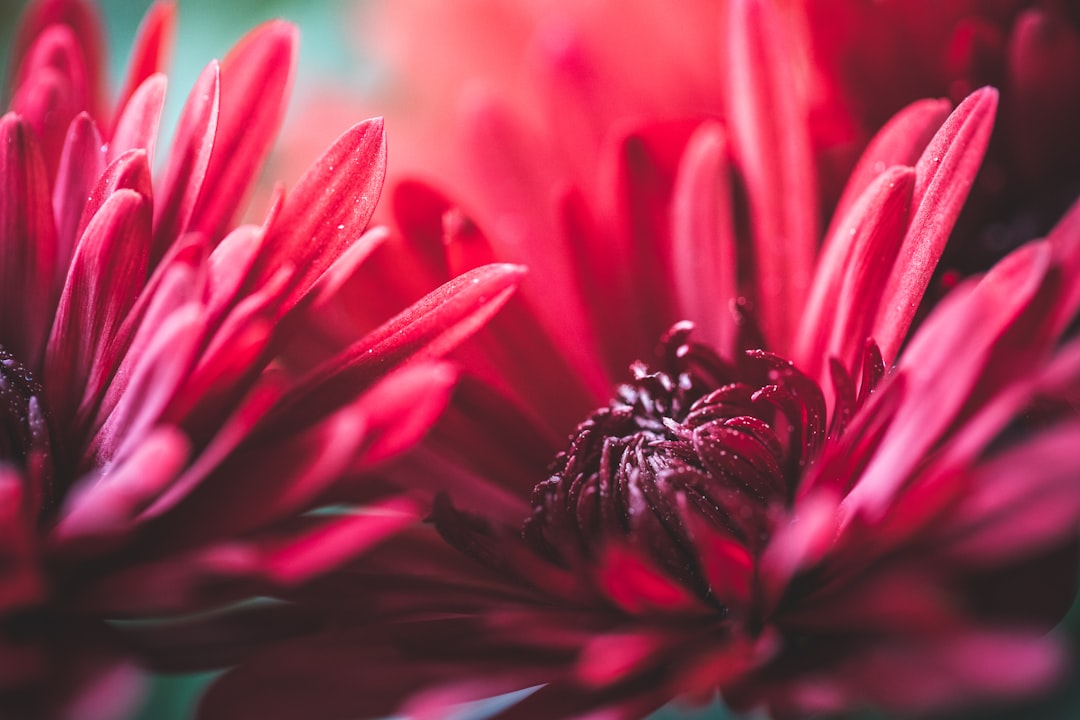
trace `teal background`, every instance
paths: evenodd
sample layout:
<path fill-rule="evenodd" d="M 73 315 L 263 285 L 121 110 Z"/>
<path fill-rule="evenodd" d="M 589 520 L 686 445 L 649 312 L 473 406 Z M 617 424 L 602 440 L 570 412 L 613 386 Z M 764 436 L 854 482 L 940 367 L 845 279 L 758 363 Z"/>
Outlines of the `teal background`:
<path fill-rule="evenodd" d="M 301 50 L 292 108 L 303 105 L 306 79 L 329 76 L 351 87 L 361 90 L 373 77 L 372 67 L 364 58 L 363 50 L 348 41 L 349 23 L 341 22 L 346 0 L 320 0 L 316 2 L 294 0 L 179 0 L 179 27 L 171 67 L 164 134 L 169 135 L 187 91 L 210 58 L 221 58 L 245 31 L 261 21 L 276 17 L 286 17 L 301 28 Z M 1080 669 L 1073 668 L 1069 680 L 1058 691 L 1031 704 L 1001 706 L 985 711 L 946 716 L 951 720 L 1074 720 L 1080 717 Z M 212 674 L 157 679 L 138 720 L 183 720 L 190 716 L 200 692 Z M 113 87 L 118 84 L 136 28 L 150 2 L 146 0 L 98 0 L 105 14 Z M 673 706 L 656 713 L 651 720 L 723 720 L 734 717 L 719 705 L 693 710 Z M 4 47 L 0 68 L 7 77 L 6 61 L 15 24 L 22 3 L 0 0 L 0 46 Z M 1076 605 L 1063 626 L 1077 646 L 1080 635 L 1080 611 Z M 887 715 L 866 712 L 847 715 L 841 720 L 896 720 Z"/>

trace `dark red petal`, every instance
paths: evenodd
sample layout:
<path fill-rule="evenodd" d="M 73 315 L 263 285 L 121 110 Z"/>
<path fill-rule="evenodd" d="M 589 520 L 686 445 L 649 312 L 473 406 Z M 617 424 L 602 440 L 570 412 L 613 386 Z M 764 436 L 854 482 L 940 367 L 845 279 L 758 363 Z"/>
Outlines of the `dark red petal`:
<path fill-rule="evenodd" d="M 88 109 L 90 100 L 85 61 L 79 41 L 72 28 L 62 25 L 53 25 L 45 30 L 33 45 L 20 70 L 15 92 L 10 104 L 11 110 L 22 116 L 35 131 L 42 144 L 42 151 L 50 177 L 55 173 L 69 124 L 78 113 Z"/>
<path fill-rule="evenodd" d="M 103 150 L 103 141 L 94 123 L 88 114 L 82 113 L 73 120 L 65 141 L 54 185 L 52 198 L 57 234 L 57 276 L 54 283 L 60 287 L 65 280 L 78 236 L 79 224 L 92 189 L 105 169 L 105 156 Z"/>
<path fill-rule="evenodd" d="M 58 287 L 54 283 L 56 272 L 56 237 L 49 185 L 39 145 L 31 130 L 21 118 L 9 112 L 0 121 L 0 284 L 6 297 L 19 300 L 0 304 L 0 343 L 29 368 L 37 366 L 42 352 Z"/>

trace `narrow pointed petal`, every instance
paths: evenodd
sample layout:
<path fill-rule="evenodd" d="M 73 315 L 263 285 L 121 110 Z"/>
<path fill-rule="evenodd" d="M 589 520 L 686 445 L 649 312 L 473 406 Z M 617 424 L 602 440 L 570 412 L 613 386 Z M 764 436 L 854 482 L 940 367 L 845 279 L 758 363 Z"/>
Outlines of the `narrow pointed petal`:
<path fill-rule="evenodd" d="M 895 166 L 876 177 L 849 209 L 848 215 L 837 223 L 834 247 L 844 250 L 821 259 L 805 309 L 794 355 L 795 362 L 810 376 L 824 379 L 826 358 L 837 358 L 850 372 L 871 333 L 873 320 L 878 312 L 881 288 L 885 283 L 907 228 L 916 175 L 914 168 Z"/>
<path fill-rule="evenodd" d="M 93 443 L 93 451 L 100 465 L 119 461 L 138 449 L 179 389 L 183 379 L 193 363 L 202 328 L 202 309 L 193 304 L 188 304 L 170 315 L 145 343 L 136 359 L 129 362 L 130 372 L 122 396 L 110 412 Z"/>
<path fill-rule="evenodd" d="M 212 62 L 199 77 L 189 96 L 180 117 L 164 175 L 155 195 L 154 239 L 151 255 L 151 266 L 156 265 L 174 240 L 187 230 L 203 187 L 214 144 L 219 114 L 220 88 L 219 64 Z"/>
<path fill-rule="evenodd" d="M 63 284 L 75 247 L 80 221 L 92 189 L 105 169 L 105 156 L 103 150 L 103 140 L 90 116 L 82 112 L 72 123 L 65 141 L 54 186 L 52 199 L 57 235 L 57 275 L 54 281 L 57 286 Z"/>
<path fill-rule="evenodd" d="M 684 153 L 673 193 L 672 222 L 672 258 L 680 317 L 694 321 L 701 340 L 724 353 L 736 352 L 734 318 L 727 305 L 736 298 L 736 251 L 727 138 L 719 125 L 705 125 L 694 134 Z"/>
<path fill-rule="evenodd" d="M 127 75 L 121 90 L 117 107 L 123 109 L 127 107 L 138 90 L 150 78 L 166 70 L 173 44 L 176 24 L 176 3 L 171 0 L 157 0 L 144 15 L 136 34 L 131 55 L 127 64 Z M 119 123 L 119 117 L 115 121 L 113 136 L 115 138 Z"/>
<path fill-rule="evenodd" d="M 174 428 L 166 426 L 155 430 L 147 436 L 143 444 L 131 455 L 130 459 L 104 476 L 91 475 L 83 478 L 71 491 L 60 514 L 60 519 L 50 534 L 50 540 L 62 556 L 76 556 L 103 542 L 115 542 L 126 536 L 134 526 L 134 520 L 148 502 L 157 496 L 179 473 L 188 459 L 190 447 L 186 437 Z"/>
<path fill-rule="evenodd" d="M 290 90 L 297 56 L 298 34 L 296 27 L 283 21 L 271 21 L 250 33 L 232 49 L 221 65 L 221 99 L 213 152 L 206 170 L 205 189 L 200 196 L 190 229 L 206 233 L 213 240 L 218 239 L 240 210 L 280 127 Z"/>
<path fill-rule="evenodd" d="M 76 239 L 81 237 L 89 223 L 112 194 L 122 189 L 130 189 L 149 199 L 153 198 L 152 183 L 147 150 L 131 150 L 110 162 L 102 174 L 98 177 L 86 199 L 75 235 Z"/>
<path fill-rule="evenodd" d="M 6 349 L 32 368 L 40 357 L 48 326 L 48 318 L 56 292 L 54 282 L 56 271 L 56 235 L 49 186 L 44 160 L 32 130 L 16 115 L 9 113 L 0 120 L 0 217 L 0 286 L 9 297 L 22 299 L 19 303 L 5 302 L 0 307 L 0 337 Z"/>
<path fill-rule="evenodd" d="M 24 118 L 34 130 L 41 142 L 43 155 L 51 178 L 55 173 L 69 125 L 77 114 L 89 106 L 90 99 L 85 62 L 78 39 L 70 26 L 54 25 L 41 34 L 31 49 L 20 70 L 10 108 Z"/>
<path fill-rule="evenodd" d="M 794 75 L 795 61 L 786 55 L 799 44 L 785 35 L 785 20 L 774 4 L 760 0 L 733 0 L 727 4 L 723 61 L 726 72 L 724 89 L 735 163 L 747 187 L 754 236 L 756 279 L 763 329 L 773 351 L 787 353 L 810 282 L 818 230 L 816 182 L 808 132 L 807 111 Z"/>
<path fill-rule="evenodd" d="M 96 120 L 103 119 L 104 106 L 105 56 L 104 32 L 97 9 L 88 0 L 64 0 L 60 1 L 32 3 L 15 33 L 15 49 L 11 59 L 11 67 L 20 69 L 31 49 L 31 44 L 44 33 L 49 26 L 59 25 L 68 28 L 78 40 L 77 47 L 80 57 L 79 63 L 85 70 L 85 86 L 88 90 L 87 105 L 80 106 L 80 110 L 86 108 Z"/>
<path fill-rule="evenodd" d="M 264 560 L 264 572 L 277 584 L 286 586 L 297 585 L 318 576 L 358 555 L 395 533 L 422 520 L 423 509 L 418 503 L 406 497 L 393 497 L 370 506 L 357 509 L 354 513 L 332 518 L 268 551 Z"/>
<path fill-rule="evenodd" d="M 299 301 L 342 251 L 360 237 L 368 224 L 381 190 L 385 173 L 386 153 L 385 136 L 382 120 L 376 119 L 363 122 L 348 130 L 307 172 L 292 192 L 271 225 L 255 270 L 256 278 L 264 279 L 286 263 L 296 268 L 294 292 L 285 309 Z"/>
<path fill-rule="evenodd" d="M 916 165 L 917 178 L 913 198 L 914 209 L 912 219 L 884 292 L 873 334 L 887 365 L 891 363 L 903 341 L 980 166 L 990 137 L 998 101 L 998 91 L 984 87 L 966 98 L 947 119 L 923 153 Z"/>
<path fill-rule="evenodd" d="M 164 103 L 167 80 L 164 75 L 158 74 L 149 77 L 137 88 L 126 103 L 122 105 L 108 149 L 108 161 L 112 162 L 124 153 L 133 149 L 145 149 L 149 161 L 153 159 L 156 146 L 157 135 Z"/>
<path fill-rule="evenodd" d="M 304 414 L 318 414 L 338 405 L 342 397 L 354 396 L 358 391 L 371 385 L 385 370 L 407 360 L 437 357 L 449 351 L 473 334 L 505 304 L 524 274 L 524 268 L 511 265 L 487 265 L 458 277 L 427 296 L 347 349 L 340 355 L 314 371 L 290 392 L 278 413 L 294 413 L 301 407 Z"/>
<path fill-rule="evenodd" d="M 96 365 L 98 375 L 107 371 L 108 349 L 114 347 L 115 336 L 133 305 L 146 276 L 150 231 L 151 211 L 148 199 L 132 190 L 121 190 L 111 195 L 89 224 L 77 247 L 57 310 L 45 356 L 46 389 L 51 409 L 68 422 L 73 419 L 86 391 L 93 388 L 90 379 Z"/>
<path fill-rule="evenodd" d="M 833 215 L 835 224 L 839 219 L 846 217 L 850 207 L 876 177 L 889 168 L 896 165 L 914 166 L 935 134 L 949 116 L 951 107 L 947 100 L 924 99 L 914 102 L 901 110 L 888 121 L 869 143 L 851 173 Z M 835 235 L 834 227 L 829 229 L 825 253 Z"/>

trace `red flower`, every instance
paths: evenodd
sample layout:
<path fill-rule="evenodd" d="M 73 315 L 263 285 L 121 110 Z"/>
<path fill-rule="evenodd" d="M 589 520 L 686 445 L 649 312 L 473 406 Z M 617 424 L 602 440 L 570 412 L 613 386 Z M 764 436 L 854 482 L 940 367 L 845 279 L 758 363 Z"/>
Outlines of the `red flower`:
<path fill-rule="evenodd" d="M 1080 346 L 1063 338 L 1080 302 L 1080 208 L 1073 210 L 1047 239 L 1026 244 L 979 277 L 962 282 L 924 318 L 918 308 L 989 143 L 999 94 L 977 89 L 950 113 L 947 101 L 917 101 L 887 123 L 853 170 L 818 250 L 818 195 L 806 108 L 788 52 L 786 17 L 764 0 L 726 3 L 722 122 L 652 118 L 611 128 L 595 178 L 549 182 L 565 165 L 541 151 L 565 141 L 572 157 L 580 137 L 564 127 L 521 126 L 495 95 L 471 105 L 467 166 L 480 179 L 464 186 L 471 208 L 415 181 L 401 184 L 393 197 L 402 251 L 424 259 L 433 281 L 498 257 L 527 262 L 532 270 L 520 293 L 460 357 L 473 372 L 430 437 L 380 478 L 437 494 L 430 527 L 397 538 L 338 572 L 292 595 L 300 609 L 333 615 L 326 632 L 290 642 L 225 676 L 205 698 L 203 718 L 229 718 L 260 689 L 259 717 L 447 716 L 455 703 L 541 685 L 498 718 L 640 718 L 677 696 L 709 700 L 718 690 L 731 705 L 792 717 L 868 704 L 913 711 L 1038 690 L 1056 678 L 1063 651 L 1050 631 L 1074 595 L 1078 518 Z M 588 103 L 560 105 L 571 123 L 587 119 Z M 608 378 L 633 361 L 610 398 Z M 564 88 L 578 77 L 564 67 Z"/>
<path fill-rule="evenodd" d="M 432 359 L 398 369 L 408 359 L 434 358 L 469 334 L 505 301 L 521 271 L 513 266 L 487 266 L 456 280 L 302 376 L 278 359 L 386 233 L 366 228 L 384 179 L 385 147 L 381 121 L 367 121 L 348 130 L 288 193 L 281 190 L 262 225 L 232 225 L 277 131 L 294 71 L 297 32 L 285 22 L 269 22 L 243 39 L 223 62 L 208 65 L 189 97 L 162 167 L 150 173 L 166 78 L 157 72 L 173 28 L 174 5 L 156 4 L 145 19 L 115 113 L 107 109 L 102 90 L 102 47 L 97 15 L 83 2 L 45 1 L 30 6 L 19 30 L 11 111 L 0 120 L 0 548 L 0 715 L 6 718 L 115 718 L 131 703 L 136 683 L 133 644 L 172 664 L 194 663 L 192 642 L 229 657 L 303 628 L 270 625 L 238 637 L 185 638 L 184 648 L 165 647 L 156 620 L 199 612 L 292 587 L 338 564 L 416 518 L 417 506 L 405 496 L 386 496 L 365 512 L 310 513 L 342 477 L 387 458 L 418 437 L 444 405 L 455 373 Z M 131 626 L 110 622 L 127 619 L 148 621 Z"/>

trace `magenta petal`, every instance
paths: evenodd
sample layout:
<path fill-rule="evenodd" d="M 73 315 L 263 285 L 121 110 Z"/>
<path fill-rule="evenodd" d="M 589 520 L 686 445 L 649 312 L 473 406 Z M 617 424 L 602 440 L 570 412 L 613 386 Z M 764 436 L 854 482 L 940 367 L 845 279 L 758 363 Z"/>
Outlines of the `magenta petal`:
<path fill-rule="evenodd" d="M 943 539 L 947 551 L 966 562 L 998 564 L 1030 556 L 1069 540 L 1080 525 L 1080 495 L 1076 488 L 1076 479 L 1080 471 L 1080 423 L 1072 422 L 1042 433 L 1037 437 L 995 457 L 975 470 L 967 494 L 955 512 L 948 516 Z"/>
<path fill-rule="evenodd" d="M 857 663 L 850 664 L 839 674 L 862 694 L 873 702 L 916 715 L 949 704 L 958 704 L 980 695 L 1010 697 L 1046 688 L 1059 677 L 1063 661 L 1063 649 L 1054 638 L 1032 633 L 974 630 L 953 635 L 940 633 L 928 638 L 906 638 L 883 644 L 875 650 L 860 656 Z"/>
<path fill-rule="evenodd" d="M 787 353 L 810 282 L 818 231 L 816 178 L 808 133 L 807 108 L 803 106 L 793 70 L 796 64 L 787 54 L 795 40 L 785 35 L 783 14 L 771 3 L 758 0 L 733 0 L 727 4 L 723 61 L 726 72 L 724 87 L 732 151 L 748 192 L 754 237 L 756 277 L 763 329 L 773 351 Z"/>
<path fill-rule="evenodd" d="M 154 430 L 126 461 L 103 476 L 94 475 L 86 477 L 71 490 L 49 539 L 61 556 L 69 554 L 80 555 L 97 542 L 119 540 L 132 530 L 135 519 L 147 503 L 160 494 L 182 469 L 188 459 L 189 445 L 185 436 L 174 428 L 167 426 Z"/>
<path fill-rule="evenodd" d="M 422 520 L 422 510 L 416 502 L 405 497 L 395 497 L 358 509 L 347 515 L 332 517 L 267 553 L 264 560 L 264 571 L 275 583 L 286 586 L 296 585 L 305 582 L 338 566 L 382 541 L 389 536 Z"/>
<path fill-rule="evenodd" d="M 78 236 L 79 224 L 92 189 L 105 169 L 105 159 L 103 151 L 103 141 L 93 121 L 86 113 L 82 113 L 73 120 L 68 132 L 54 185 L 52 198 L 57 234 L 57 276 L 55 280 L 57 287 L 64 282 Z"/>
<path fill-rule="evenodd" d="M 0 333 L 6 349 L 30 367 L 35 366 L 41 354 L 56 293 L 54 282 L 56 271 L 56 235 L 48 180 L 39 145 L 31 129 L 16 115 L 9 113 L 0 120 L 0 253 L 0 286 L 9 297 L 22 301 L 0 303 Z"/>
<path fill-rule="evenodd" d="M 275 437 L 269 442 L 243 444 L 185 497 L 178 499 L 172 491 L 146 511 L 152 516 L 179 499 L 179 503 L 160 518 L 154 533 L 161 543 L 193 545 L 206 540 L 239 536 L 266 526 L 275 521 L 304 511 L 349 468 L 364 440 L 366 430 L 365 413 L 354 404 L 346 407 L 305 431 Z"/>
<path fill-rule="evenodd" d="M 156 265 L 171 244 L 182 233 L 187 230 L 203 187 L 214 144 L 219 115 L 220 77 L 218 63 L 212 62 L 201 74 L 191 92 L 181 114 L 165 171 L 155 195 L 154 238 L 151 254 L 151 266 Z"/>
<path fill-rule="evenodd" d="M 1050 248 L 1044 243 L 1030 243 L 1001 261 L 978 284 L 957 287 L 923 324 L 900 359 L 898 369 L 907 382 L 905 397 L 881 445 L 856 486 L 845 500 L 843 505 L 868 511 L 871 517 L 878 518 L 918 464 L 940 439 L 972 397 L 972 392 L 988 370 L 996 345 L 1015 324 L 1032 324 L 1035 319 L 1024 315 L 1034 304 L 1050 266 Z M 1026 352 L 1038 353 L 1040 348 L 1033 344 Z"/>
<path fill-rule="evenodd" d="M 46 390 L 51 410 L 65 420 L 65 426 L 73 420 L 78 408 L 89 400 L 83 394 L 96 389 L 90 378 L 109 372 L 116 334 L 124 321 L 145 281 L 150 233 L 151 211 L 148 199 L 134 191 L 125 189 L 112 194 L 93 217 L 78 244 L 57 309 L 45 356 Z"/>
<path fill-rule="evenodd" d="M 871 333 L 871 325 L 879 309 L 880 295 L 907 228 L 912 195 L 917 175 L 911 167 L 896 166 L 884 172 L 872 181 L 860 197 L 851 204 L 847 216 L 837 221 L 835 233 L 828 241 L 835 251 L 822 256 L 804 312 L 794 356 L 798 367 L 812 377 L 824 377 L 826 358 L 836 358 L 851 372 Z"/>
<path fill-rule="evenodd" d="M 916 184 L 913 197 L 914 212 L 908 230 L 882 297 L 882 303 L 872 334 L 880 348 L 887 366 L 891 363 L 903 341 L 977 172 L 990 137 L 998 101 L 997 90 L 984 88 L 973 93 L 958 106 L 935 135 L 916 165 Z"/>
<path fill-rule="evenodd" d="M 195 303 L 188 303 L 166 316 L 160 326 L 142 330 L 143 339 L 137 336 L 131 346 L 139 351 L 129 353 L 116 374 L 123 378 L 123 391 L 113 406 L 93 443 L 93 450 L 99 463 L 118 461 L 137 449 L 171 402 L 191 368 L 203 329 L 202 310 Z"/>
<path fill-rule="evenodd" d="M 641 554 L 620 546 L 612 546 L 604 553 L 596 578 L 601 590 L 620 609 L 632 615 L 645 615 L 671 613 L 693 613 L 704 609 L 697 599 L 683 586 L 658 569 Z"/>
<path fill-rule="evenodd" d="M 122 189 L 131 189 L 149 199 L 153 197 L 148 151 L 140 149 L 135 149 L 127 152 L 112 160 L 97 179 L 86 199 L 75 235 L 75 239 L 81 237 L 87 226 L 111 194 Z"/>
<path fill-rule="evenodd" d="M 727 310 L 727 303 L 736 298 L 736 251 L 727 138 L 720 125 L 708 124 L 702 126 L 691 138 L 680 164 L 672 201 L 672 260 L 680 317 L 694 321 L 700 340 L 723 352 L 736 352 L 734 317 Z"/>
<path fill-rule="evenodd" d="M 159 73 L 148 78 L 138 87 L 122 109 L 117 119 L 115 129 L 108 146 L 108 161 L 112 162 L 124 153 L 133 149 L 145 149 L 148 159 L 153 160 L 157 134 L 164 103 L 167 78 Z"/>
<path fill-rule="evenodd" d="M 888 121 L 869 143 L 849 177 L 842 196 L 833 214 L 833 224 L 846 216 L 851 205 L 865 190 L 874 179 L 888 168 L 897 165 L 914 166 L 934 135 L 950 114 L 951 107 L 947 100 L 926 100 L 917 101 L 901 110 Z M 827 234 L 828 239 L 837 236 L 832 226 Z"/>
<path fill-rule="evenodd" d="M 235 412 L 224 421 L 213 438 L 181 476 L 167 487 L 155 501 L 147 507 L 140 517 L 140 521 L 149 521 L 168 511 L 194 490 L 227 458 L 243 443 L 265 417 L 282 395 L 282 381 L 264 374 L 259 385 L 241 402 Z"/>
<path fill-rule="evenodd" d="M 63 25 L 55 25 L 46 29 L 36 41 L 20 69 L 15 92 L 10 104 L 10 109 L 23 117 L 34 130 L 41 141 L 43 154 L 50 176 L 55 173 L 69 124 L 79 112 L 88 107 L 90 102 L 87 74 L 79 41 L 71 28 Z"/>
<path fill-rule="evenodd" d="M 104 44 L 104 34 L 96 7 L 85 0 L 67 0 L 61 1 L 31 3 L 15 34 L 16 46 L 11 60 L 13 68 L 22 68 L 31 49 L 26 43 L 32 43 L 52 26 L 62 26 L 69 30 L 78 41 L 74 46 L 80 56 L 78 62 L 85 72 L 86 104 L 78 106 L 77 110 L 88 109 L 93 117 L 100 121 L 103 117 L 105 59 Z"/>
<path fill-rule="evenodd" d="M 330 408 L 339 406 L 343 397 L 355 396 L 358 391 L 369 386 L 387 370 L 406 360 L 437 357 L 448 352 L 482 327 L 508 300 L 525 272 L 520 266 L 496 264 L 481 267 L 453 279 L 363 338 L 339 355 L 315 370 L 291 391 L 276 415 L 295 423 L 297 411 L 303 416 L 323 414 Z"/>
<path fill-rule="evenodd" d="M 371 467 L 390 458 L 415 444 L 429 429 L 449 403 L 451 392 L 458 376 L 456 369 L 447 363 L 431 362 L 415 362 L 391 374 L 362 396 L 358 405 L 366 413 L 367 434 L 360 463 L 366 467 Z"/>
<path fill-rule="evenodd" d="M 279 20 L 270 22 L 250 32 L 230 52 L 221 65 L 221 99 L 213 150 L 206 172 L 204 186 L 189 229 L 206 233 L 214 241 L 219 238 L 239 211 L 275 138 L 283 117 L 296 61 L 298 32 L 291 24 Z"/>
<path fill-rule="evenodd" d="M 165 70 L 172 47 L 176 21 L 176 3 L 169 0 L 157 0 L 145 14 L 137 32 L 127 67 L 127 76 L 119 96 L 118 108 L 126 109 L 137 91 L 153 76 Z M 119 119 L 115 119 L 113 138 L 115 139 L 120 123 Z"/>
<path fill-rule="evenodd" d="M 289 196 L 269 229 L 263 253 L 257 262 L 256 277 L 263 280 L 287 263 L 296 269 L 294 278 L 296 288 L 286 309 L 297 302 L 343 251 L 363 233 L 374 210 L 384 180 L 386 157 L 385 135 L 381 118 L 358 124 L 346 132 L 307 172 Z"/>

